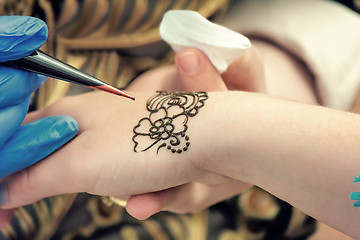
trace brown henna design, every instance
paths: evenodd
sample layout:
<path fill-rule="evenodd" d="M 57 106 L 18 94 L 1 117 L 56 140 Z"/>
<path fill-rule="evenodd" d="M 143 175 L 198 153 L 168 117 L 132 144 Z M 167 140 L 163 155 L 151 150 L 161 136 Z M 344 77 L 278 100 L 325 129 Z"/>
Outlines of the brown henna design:
<path fill-rule="evenodd" d="M 157 147 L 157 154 L 162 147 L 174 153 L 181 153 L 188 150 L 190 143 L 190 138 L 186 134 L 188 127 L 189 118 L 195 116 L 208 98 L 208 94 L 205 92 L 169 92 L 161 91 L 149 99 L 147 103 L 147 110 L 150 112 L 149 117 L 142 118 L 137 125 L 133 128 L 134 135 L 132 139 L 135 144 L 134 149 L 135 152 L 143 152 L 148 150 L 153 147 Z M 149 144 L 149 139 L 151 143 Z"/>

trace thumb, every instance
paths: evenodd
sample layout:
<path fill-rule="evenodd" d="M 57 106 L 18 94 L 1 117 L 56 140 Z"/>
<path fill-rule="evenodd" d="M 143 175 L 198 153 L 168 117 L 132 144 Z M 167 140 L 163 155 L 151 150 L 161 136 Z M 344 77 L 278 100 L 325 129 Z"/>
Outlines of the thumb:
<path fill-rule="evenodd" d="M 33 17 L 23 16 L 0 16 L 0 62 L 4 62 L 21 58 L 30 54 L 35 50 L 39 49 L 47 39 L 48 31 L 46 24 L 41 20 Z"/>
<path fill-rule="evenodd" d="M 76 135 L 78 128 L 77 122 L 73 118 L 66 116 L 55 116 L 37 120 L 20 127 L 10 139 L 3 146 L 0 150 L 0 178 L 3 178 L 13 173 L 21 170 L 29 166 L 42 159 L 56 150 Z"/>
<path fill-rule="evenodd" d="M 161 192 L 154 192 L 152 193 L 148 193 L 131 196 L 128 200 L 126 205 L 126 209 L 129 214 L 135 218 L 141 220 L 147 219 L 156 213 L 161 211 L 163 207 L 164 197 L 165 197 L 163 193 Z"/>
<path fill-rule="evenodd" d="M 218 72 L 204 53 L 197 49 L 191 48 L 186 48 L 176 53 L 175 59 L 175 63 L 180 79 L 185 91 L 226 91 L 227 88 L 220 75 Z"/>
<path fill-rule="evenodd" d="M 200 212 L 212 205 L 221 201 L 228 199 L 249 188 L 252 185 L 230 179 L 225 182 L 217 184 L 207 184 L 196 182 L 192 182 L 182 185 L 160 191 L 132 196 L 128 199 L 126 209 L 130 215 L 141 220 L 145 219 L 160 211 L 169 211 L 180 214 Z"/>
<path fill-rule="evenodd" d="M 257 49 L 253 45 L 253 47 L 244 52 L 244 54 L 234 61 L 228 68 L 226 72 L 221 75 L 227 87 L 231 90 L 238 90 L 256 92 L 266 92 L 264 68 L 263 63 L 260 54 Z"/>

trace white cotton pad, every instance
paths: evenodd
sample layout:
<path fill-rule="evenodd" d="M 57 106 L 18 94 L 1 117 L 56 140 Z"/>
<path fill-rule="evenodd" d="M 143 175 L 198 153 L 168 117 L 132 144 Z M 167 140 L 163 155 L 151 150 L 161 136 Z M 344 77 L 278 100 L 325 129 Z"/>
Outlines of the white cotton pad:
<path fill-rule="evenodd" d="M 163 40 L 169 44 L 175 52 L 184 48 L 189 47 L 200 49 L 205 53 L 220 73 L 225 72 L 229 65 L 236 59 L 240 57 L 245 50 L 251 47 L 251 43 L 248 38 L 240 34 L 222 26 L 212 23 L 198 13 L 193 11 L 185 10 L 171 10 L 166 12 L 160 25 L 160 34 Z"/>

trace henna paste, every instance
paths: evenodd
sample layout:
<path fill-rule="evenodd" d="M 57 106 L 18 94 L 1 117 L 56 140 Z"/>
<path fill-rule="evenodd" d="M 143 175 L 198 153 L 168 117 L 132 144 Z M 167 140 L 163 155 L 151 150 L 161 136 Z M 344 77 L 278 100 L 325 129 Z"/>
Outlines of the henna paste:
<path fill-rule="evenodd" d="M 196 116 L 201 108 L 204 106 L 204 102 L 208 99 L 208 94 L 205 92 L 168 92 L 162 91 L 150 98 L 147 102 L 147 109 L 150 113 L 148 117 L 143 117 L 133 129 L 134 135 L 132 139 L 135 144 L 134 149 L 135 152 L 143 152 L 155 147 L 158 153 L 160 149 L 166 149 L 171 152 L 180 154 L 181 153 L 188 150 L 190 143 L 190 137 L 186 134 L 188 127 L 189 118 Z"/>

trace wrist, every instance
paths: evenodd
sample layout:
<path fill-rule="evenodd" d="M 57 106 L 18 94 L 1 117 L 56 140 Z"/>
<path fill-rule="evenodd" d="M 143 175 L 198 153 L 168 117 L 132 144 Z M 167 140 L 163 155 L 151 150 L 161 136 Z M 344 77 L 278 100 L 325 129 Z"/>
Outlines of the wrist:
<path fill-rule="evenodd" d="M 198 117 L 193 119 L 192 126 L 189 130 L 189 135 L 193 138 L 192 147 L 196 152 L 191 158 L 195 165 L 204 172 L 213 174 L 213 176 L 218 175 L 242 181 L 251 181 L 251 164 L 247 158 L 243 157 L 248 144 L 247 139 L 249 124 L 252 113 L 252 103 L 246 92 L 233 92 L 213 92 L 209 93 L 209 99 Z"/>

